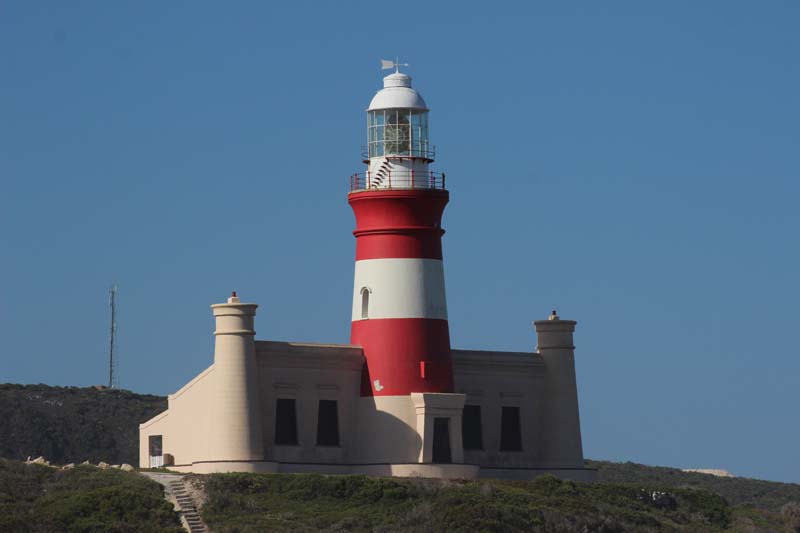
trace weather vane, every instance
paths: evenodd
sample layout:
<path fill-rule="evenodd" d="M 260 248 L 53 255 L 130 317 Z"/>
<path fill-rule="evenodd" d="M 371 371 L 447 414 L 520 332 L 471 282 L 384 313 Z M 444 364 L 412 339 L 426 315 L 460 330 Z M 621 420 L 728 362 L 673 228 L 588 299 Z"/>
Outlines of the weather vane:
<path fill-rule="evenodd" d="M 399 63 L 399 59 L 397 57 L 394 61 L 390 60 L 381 59 L 381 70 L 385 70 L 394 68 L 396 73 L 399 72 L 399 66 L 404 66 L 406 67 L 411 66 L 407 63 Z"/>

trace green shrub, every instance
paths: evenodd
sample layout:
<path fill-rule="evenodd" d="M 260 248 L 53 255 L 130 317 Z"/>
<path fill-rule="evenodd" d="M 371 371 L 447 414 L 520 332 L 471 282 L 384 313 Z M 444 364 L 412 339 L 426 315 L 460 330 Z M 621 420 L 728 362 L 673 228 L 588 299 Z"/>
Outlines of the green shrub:
<path fill-rule="evenodd" d="M 93 467 L 81 466 L 68 470 L 64 470 L 0 459 L 0 532 L 105 532 L 109 531 L 130 532 L 145 532 L 158 531 L 178 533 L 182 530 L 177 514 L 165 499 L 160 485 L 137 474 L 114 470 L 103 470 Z"/>
<path fill-rule="evenodd" d="M 290 474 L 217 474 L 203 477 L 209 500 L 202 511 L 205 520 L 214 531 L 305 531 L 309 530 L 352 531 L 596 531 L 657 531 L 661 530 L 716 531 L 730 530 L 735 510 L 719 495 L 694 489 L 670 489 L 644 485 L 584 484 L 543 476 L 532 481 L 507 481 L 489 480 L 458 482 L 449 481 Z M 778 531 L 783 530 L 784 522 L 777 514 L 766 512 L 757 517 L 759 526 Z"/>

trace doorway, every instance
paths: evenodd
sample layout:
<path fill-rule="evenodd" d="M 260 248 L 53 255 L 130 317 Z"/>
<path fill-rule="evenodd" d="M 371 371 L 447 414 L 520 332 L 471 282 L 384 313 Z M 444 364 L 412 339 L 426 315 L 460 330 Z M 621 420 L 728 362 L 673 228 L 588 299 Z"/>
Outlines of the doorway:
<path fill-rule="evenodd" d="M 148 437 L 149 457 L 149 468 L 158 468 L 164 466 L 163 447 L 163 435 L 152 435 Z"/>
<path fill-rule="evenodd" d="M 432 459 L 433 463 L 452 463 L 450 443 L 450 437 L 449 418 L 438 418 L 434 418 L 433 437 L 433 455 Z"/>

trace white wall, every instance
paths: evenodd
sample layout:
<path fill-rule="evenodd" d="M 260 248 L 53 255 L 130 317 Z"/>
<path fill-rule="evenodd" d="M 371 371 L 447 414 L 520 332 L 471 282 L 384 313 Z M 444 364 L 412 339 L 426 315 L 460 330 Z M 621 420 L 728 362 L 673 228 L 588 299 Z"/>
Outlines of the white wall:
<path fill-rule="evenodd" d="M 447 319 L 447 314 L 443 264 L 441 260 L 434 259 L 392 258 L 390 259 L 373 259 L 356 261 L 355 268 L 352 317 L 353 321 L 361 320 L 361 288 L 366 287 L 370 288 L 369 307 L 369 319 L 392 318 L 418 318 Z"/>

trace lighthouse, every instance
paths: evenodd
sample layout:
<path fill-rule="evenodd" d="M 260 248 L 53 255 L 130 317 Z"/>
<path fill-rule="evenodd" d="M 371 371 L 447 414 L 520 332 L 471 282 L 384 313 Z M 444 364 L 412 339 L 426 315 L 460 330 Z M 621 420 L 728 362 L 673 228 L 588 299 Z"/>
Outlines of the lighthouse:
<path fill-rule="evenodd" d="M 373 98 L 367 110 L 368 144 L 364 153 L 367 170 L 365 174 L 353 175 L 348 200 L 356 219 L 356 257 L 352 315 L 351 344 L 362 346 L 366 361 L 361 390 L 362 396 L 396 396 L 419 392 L 449 393 L 454 391 L 441 242 L 442 235 L 441 218 L 449 197 L 443 174 L 429 170 L 435 154 L 429 140 L 428 119 L 429 111 L 423 97 L 411 86 L 411 79 L 406 73 L 396 72 L 383 78 L 383 87 Z"/>
<path fill-rule="evenodd" d="M 429 107 L 396 62 L 382 61 L 382 67 L 393 69 L 366 108 L 367 143 L 361 152 L 366 171 L 351 175 L 347 200 L 355 216 L 355 261 L 351 316 L 351 339 L 347 345 L 255 339 L 256 303 L 243 303 L 234 292 L 226 303 L 215 304 L 214 356 L 212 364 L 168 397 L 168 409 L 139 426 L 141 466 L 167 466 L 181 472 L 301 472 L 469 479 L 479 477 L 529 479 L 546 473 L 587 482 L 595 473 L 584 466 L 579 418 L 574 342 L 575 320 L 562 320 L 554 310 L 548 319 L 533 321 L 538 339 L 536 350 L 519 352 L 451 348 L 442 251 L 442 216 L 450 198 L 444 173 L 432 169 L 436 154 L 429 135 Z"/>

